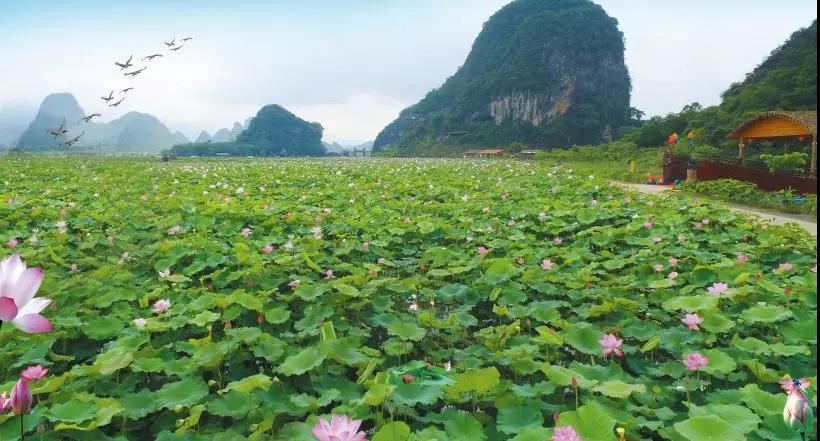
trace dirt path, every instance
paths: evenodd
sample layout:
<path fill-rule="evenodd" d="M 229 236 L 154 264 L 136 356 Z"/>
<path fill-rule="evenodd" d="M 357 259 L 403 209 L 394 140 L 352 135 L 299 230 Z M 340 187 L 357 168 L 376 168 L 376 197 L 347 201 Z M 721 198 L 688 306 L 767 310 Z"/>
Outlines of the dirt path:
<path fill-rule="evenodd" d="M 726 204 L 734 211 L 740 212 L 759 217 L 763 220 L 768 221 L 774 225 L 783 225 L 787 223 L 795 223 L 811 234 L 817 237 L 817 220 L 813 216 L 785 213 L 755 207 L 751 207 L 720 201 Z M 666 186 L 638 184 L 633 183 L 619 182 L 622 187 L 631 188 L 649 194 L 659 194 L 669 192 L 673 194 L 678 193 Z"/>

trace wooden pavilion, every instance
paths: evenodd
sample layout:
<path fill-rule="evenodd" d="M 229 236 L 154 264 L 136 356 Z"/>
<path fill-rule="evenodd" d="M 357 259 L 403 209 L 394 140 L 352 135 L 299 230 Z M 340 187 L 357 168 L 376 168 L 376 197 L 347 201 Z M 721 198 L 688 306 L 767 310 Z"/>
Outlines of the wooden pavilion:
<path fill-rule="evenodd" d="M 746 144 L 756 141 L 771 141 L 784 142 L 784 152 L 788 153 L 789 142 L 798 142 L 802 143 L 811 140 L 811 155 L 809 176 L 816 179 L 817 165 L 817 144 L 816 140 L 817 118 L 817 111 L 799 111 L 795 112 L 773 111 L 758 115 L 746 121 L 727 135 L 727 139 L 739 139 L 739 158 L 744 160 Z"/>
<path fill-rule="evenodd" d="M 504 151 L 499 148 L 495 149 L 486 149 L 468 150 L 463 153 L 463 158 L 495 158 L 504 156 Z"/>

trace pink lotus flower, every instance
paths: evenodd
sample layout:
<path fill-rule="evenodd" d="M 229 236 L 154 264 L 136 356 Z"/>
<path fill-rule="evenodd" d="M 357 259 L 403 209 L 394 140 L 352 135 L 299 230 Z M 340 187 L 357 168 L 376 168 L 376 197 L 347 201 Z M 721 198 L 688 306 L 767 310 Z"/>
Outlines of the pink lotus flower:
<path fill-rule="evenodd" d="M 301 283 L 300 280 L 296 279 L 288 283 L 288 286 L 292 289 L 296 289 L 300 284 Z"/>
<path fill-rule="evenodd" d="M 653 268 L 655 272 L 660 272 L 664 271 L 665 267 L 661 264 L 655 264 Z"/>
<path fill-rule="evenodd" d="M 699 325 L 705 320 L 697 314 L 686 314 L 684 318 L 681 321 L 685 324 L 692 330 L 698 331 L 700 330 Z"/>
<path fill-rule="evenodd" d="M 369 242 L 364 242 L 362 243 L 362 247 L 364 250 L 368 250 L 370 245 Z"/>
<path fill-rule="evenodd" d="M 486 248 L 482 246 L 478 247 L 477 251 L 480 256 L 484 256 L 488 254 L 489 252 L 490 251 Z"/>
<path fill-rule="evenodd" d="M 510 227 L 512 227 L 516 225 L 516 224 L 515 220 L 511 219 L 507 222 L 507 226 Z"/>
<path fill-rule="evenodd" d="M 727 283 L 722 283 L 718 282 L 720 283 L 715 283 L 710 287 L 707 288 L 707 290 L 710 295 L 717 296 L 728 291 L 728 287 L 729 288 Z"/>
<path fill-rule="evenodd" d="M 621 358 L 624 354 L 620 347 L 623 343 L 623 339 L 619 339 L 613 334 L 607 334 L 598 342 L 602 347 L 603 356 L 606 357 L 613 353 Z"/>
<path fill-rule="evenodd" d="M 411 302 L 408 307 L 409 311 L 414 312 L 418 310 L 418 304 L 415 302 Z"/>
<path fill-rule="evenodd" d="M 786 272 L 788 272 L 792 270 L 793 269 L 793 265 L 790 263 L 781 263 L 779 266 L 779 270 Z"/>
<path fill-rule="evenodd" d="M 563 239 L 560 237 L 556 237 L 553 241 L 555 245 L 561 245 L 563 243 Z"/>
<path fill-rule="evenodd" d="M 658 243 L 662 242 L 662 238 L 657 236 L 656 236 L 652 238 L 653 243 L 657 244 Z"/>
<path fill-rule="evenodd" d="M 552 436 L 551 441 L 583 441 L 579 434 L 575 430 L 572 426 L 563 426 L 561 427 L 556 427 L 554 431 Z"/>
<path fill-rule="evenodd" d="M 29 382 L 42 379 L 46 376 L 48 372 L 48 368 L 44 368 L 38 364 L 36 365 L 29 366 L 22 371 L 20 375 L 24 379 Z"/>
<path fill-rule="evenodd" d="M 41 268 L 27 268 L 17 252 L 0 262 L 0 321 L 10 322 L 16 327 L 26 333 L 40 333 L 52 330 L 52 323 L 39 313 L 52 302 L 49 298 L 34 297 L 41 284 L 44 273 Z"/>
<path fill-rule="evenodd" d="M 9 239 L 6 243 L 6 247 L 9 248 L 14 248 L 18 246 L 19 242 L 17 239 Z"/>
<path fill-rule="evenodd" d="M 548 259 L 543 259 L 541 263 L 541 267 L 545 270 L 550 270 L 554 268 L 556 264 L 550 260 Z"/>
<path fill-rule="evenodd" d="M 7 393 L 6 392 L 2 392 L 1 394 L 0 392 L 0 416 L 1 416 L 7 413 L 11 410 L 11 400 L 7 397 Z"/>
<path fill-rule="evenodd" d="M 804 389 L 809 387 L 810 383 L 809 379 L 805 377 L 797 380 L 789 379 L 785 379 L 778 381 L 784 391 L 788 393 L 792 391 L 797 387 Z"/>
<path fill-rule="evenodd" d="M 261 249 L 261 252 L 264 254 L 269 254 L 273 252 L 274 251 L 274 247 L 270 244 L 268 244 Z"/>
<path fill-rule="evenodd" d="M 679 234 L 677 238 L 678 241 L 681 242 L 685 242 L 687 238 L 686 237 L 685 235 L 681 234 Z"/>
<path fill-rule="evenodd" d="M 359 430 L 362 420 L 354 420 L 346 416 L 332 415 L 330 422 L 320 418 L 312 429 L 311 432 L 317 441 L 367 441 L 366 434 Z"/>
<path fill-rule="evenodd" d="M 325 272 L 325 277 L 326 279 L 330 279 L 334 278 L 334 271 L 331 269 L 327 269 Z"/>
<path fill-rule="evenodd" d="M 247 238 L 248 237 L 252 234 L 252 229 L 248 227 L 246 227 L 241 230 L 241 235 Z"/>
<path fill-rule="evenodd" d="M 23 415 L 31 412 L 32 398 L 31 392 L 29 386 L 29 381 L 23 378 L 20 378 L 12 389 L 10 400 L 12 412 L 17 415 Z"/>
<path fill-rule="evenodd" d="M 143 318 L 137 318 L 133 320 L 134 326 L 138 329 L 144 329 L 147 323 L 147 320 Z"/>
<path fill-rule="evenodd" d="M 737 256 L 737 262 L 742 264 L 748 262 L 749 259 L 747 255 L 743 254 L 741 254 Z"/>
<path fill-rule="evenodd" d="M 671 266 L 677 266 L 679 262 L 678 259 L 674 258 L 670 258 L 669 260 L 668 258 L 668 264 Z"/>
<path fill-rule="evenodd" d="M 171 307 L 171 303 L 169 299 L 159 299 L 153 304 L 153 308 L 152 309 L 154 313 L 159 314 L 160 314 L 167 310 Z"/>
<path fill-rule="evenodd" d="M 181 230 L 181 226 L 177 225 L 174 225 L 174 226 L 168 229 L 167 232 L 167 233 L 171 235 L 175 235 L 179 233 Z"/>
<path fill-rule="evenodd" d="M 703 224 L 699 222 L 695 224 L 695 229 L 699 231 L 703 229 Z"/>
<path fill-rule="evenodd" d="M 707 365 L 709 361 L 707 357 L 704 356 L 699 353 L 692 353 L 683 358 L 683 363 L 689 371 L 696 371 L 703 367 Z"/>
<path fill-rule="evenodd" d="M 679 273 L 674 271 L 671 271 L 667 276 L 668 279 L 671 280 L 675 280 L 679 275 Z"/>
<path fill-rule="evenodd" d="M 643 227 L 648 230 L 652 228 L 653 226 L 653 224 L 651 222 L 647 221 L 645 223 L 644 221 Z"/>

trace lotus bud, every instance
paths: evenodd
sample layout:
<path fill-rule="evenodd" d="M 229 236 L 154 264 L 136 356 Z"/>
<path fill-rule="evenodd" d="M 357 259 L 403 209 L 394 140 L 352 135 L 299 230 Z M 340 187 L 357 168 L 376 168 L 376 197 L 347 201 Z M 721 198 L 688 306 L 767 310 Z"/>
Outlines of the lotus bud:
<path fill-rule="evenodd" d="M 798 432 L 805 432 L 811 428 L 813 423 L 813 411 L 810 403 L 803 389 L 799 386 L 795 385 L 789 393 L 783 413 L 784 421 L 787 426 L 792 430 Z"/>
<path fill-rule="evenodd" d="M 616 429 L 616 433 L 617 432 L 619 437 L 619 441 L 625 441 L 625 429 L 621 427 L 620 427 Z"/>
<path fill-rule="evenodd" d="M 579 388 L 578 387 L 578 383 L 576 378 L 574 377 L 572 377 L 571 382 L 572 387 L 575 389 Z"/>
<path fill-rule="evenodd" d="M 29 414 L 31 412 L 32 398 L 31 392 L 28 383 L 24 378 L 20 378 L 11 391 L 11 408 L 14 414 L 19 415 Z"/>

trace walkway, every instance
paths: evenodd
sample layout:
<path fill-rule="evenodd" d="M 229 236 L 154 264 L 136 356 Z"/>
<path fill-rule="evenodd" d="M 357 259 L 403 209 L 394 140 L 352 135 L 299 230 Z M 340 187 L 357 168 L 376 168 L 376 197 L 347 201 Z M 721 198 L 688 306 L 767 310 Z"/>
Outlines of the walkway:
<path fill-rule="evenodd" d="M 771 222 L 774 225 L 783 225 L 787 223 L 795 223 L 811 234 L 817 237 L 817 220 L 813 216 L 784 213 L 768 210 L 762 208 L 752 207 L 721 201 L 719 201 L 726 204 L 734 211 L 740 212 L 759 217 L 763 220 Z M 634 189 L 649 194 L 660 194 L 669 191 L 673 191 L 670 187 L 658 185 L 650 185 L 622 182 L 618 182 L 620 186 Z"/>

